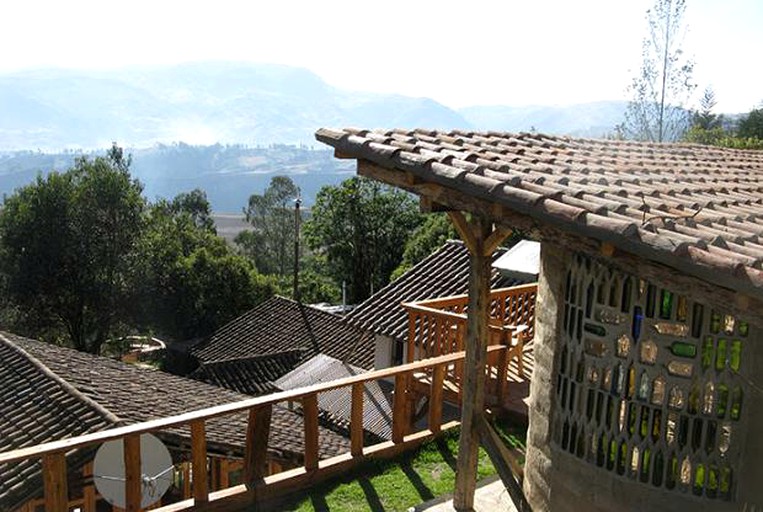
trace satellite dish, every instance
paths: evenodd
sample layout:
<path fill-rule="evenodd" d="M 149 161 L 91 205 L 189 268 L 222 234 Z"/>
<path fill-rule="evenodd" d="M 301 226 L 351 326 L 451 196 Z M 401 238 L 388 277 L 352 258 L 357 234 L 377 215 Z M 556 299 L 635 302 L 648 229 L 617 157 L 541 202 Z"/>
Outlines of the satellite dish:
<path fill-rule="evenodd" d="M 145 508 L 157 502 L 172 484 L 174 475 L 174 468 L 169 451 L 158 438 L 151 434 L 142 434 L 140 438 L 141 482 L 141 508 Z M 122 440 L 114 440 L 102 444 L 96 453 L 93 467 L 94 483 L 99 493 L 111 504 L 122 509 L 126 508 L 125 481 L 125 471 L 123 445 Z"/>

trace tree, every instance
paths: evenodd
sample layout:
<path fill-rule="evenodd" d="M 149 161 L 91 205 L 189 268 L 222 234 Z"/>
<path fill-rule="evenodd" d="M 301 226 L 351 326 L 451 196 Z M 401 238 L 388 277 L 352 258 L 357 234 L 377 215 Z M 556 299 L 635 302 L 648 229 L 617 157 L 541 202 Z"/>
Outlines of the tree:
<path fill-rule="evenodd" d="M 290 275 L 293 271 L 293 250 L 295 238 L 295 227 L 294 200 L 300 196 L 300 190 L 289 177 L 277 176 L 271 179 L 269 186 L 262 195 L 254 194 L 250 196 L 247 208 L 244 209 L 246 220 L 251 223 L 253 230 L 241 233 L 235 241 L 244 253 L 253 259 L 258 270 L 265 274 Z"/>
<path fill-rule="evenodd" d="M 307 243 L 314 250 L 325 255 L 329 272 L 338 284 L 347 281 L 349 289 L 348 301 L 356 303 L 368 297 L 372 292 L 388 283 L 391 273 L 400 263 L 407 238 L 422 221 L 416 203 L 410 195 L 362 177 L 354 177 L 336 186 L 324 186 L 318 193 L 311 217 L 305 224 L 304 230 Z"/>
<path fill-rule="evenodd" d="M 126 321 L 126 311 L 131 299 L 130 277 L 135 261 L 135 247 L 142 233 L 144 205 L 141 184 L 129 176 L 129 159 L 124 158 L 121 150 L 115 144 L 107 157 L 81 158 L 65 173 L 51 173 L 20 189 L 6 199 L 0 217 L 0 270 L 4 275 L 6 293 L 19 312 L 15 319 L 21 331 L 59 342 L 67 339 L 77 350 L 98 353 L 103 345 Z"/>
<path fill-rule="evenodd" d="M 637 140 L 663 142 L 679 140 L 690 125 L 690 115 L 685 106 L 695 88 L 692 78 L 694 64 L 692 60 L 685 57 L 681 48 L 684 32 L 682 20 L 685 9 L 685 0 L 656 0 L 654 7 L 646 12 L 650 35 L 644 38 L 642 46 L 642 64 L 629 89 L 633 97 L 627 108 L 622 128 L 626 136 Z"/>
<path fill-rule="evenodd" d="M 740 120 L 737 131 L 737 136 L 746 139 L 756 139 L 759 141 L 763 141 L 763 107 L 751 110 L 744 118 Z"/>
<path fill-rule="evenodd" d="M 440 248 L 449 239 L 458 239 L 458 234 L 446 214 L 442 213 L 433 213 L 426 216 L 423 222 L 411 235 L 405 244 L 402 260 L 400 264 L 395 270 L 392 275 L 392 279 L 395 279 L 432 253 Z"/>
<path fill-rule="evenodd" d="M 189 194 L 181 194 L 171 201 L 160 200 L 149 209 L 145 234 L 140 243 L 139 253 L 141 262 L 134 280 L 137 298 L 132 309 L 134 324 L 141 329 L 154 331 L 163 337 L 179 340 L 203 336 L 208 334 L 271 295 L 276 287 L 274 282 L 258 274 L 249 260 L 233 253 L 232 249 L 203 221 L 209 205 L 203 192 L 195 191 Z"/>

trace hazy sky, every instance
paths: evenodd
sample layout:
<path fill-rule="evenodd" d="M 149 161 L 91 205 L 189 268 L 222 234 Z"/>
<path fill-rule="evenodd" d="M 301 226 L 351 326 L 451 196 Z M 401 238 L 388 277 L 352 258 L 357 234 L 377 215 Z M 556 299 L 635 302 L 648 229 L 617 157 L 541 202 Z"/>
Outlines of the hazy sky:
<path fill-rule="evenodd" d="M 0 7 L 0 72 L 48 66 L 88 68 L 116 67 L 129 64 L 160 64 L 213 59 L 278 63 L 306 67 L 338 87 L 430 97 L 452 107 L 482 104 L 526 105 L 531 104 L 568 104 L 598 100 L 627 98 L 625 90 L 640 61 L 641 40 L 646 30 L 644 14 L 653 0 L 468 0 L 459 2 L 418 0 L 346 1 L 332 0 L 208 1 L 9 0 Z M 685 50 L 696 59 L 695 78 L 701 89 L 710 84 L 716 92 L 719 112 L 745 112 L 763 101 L 763 0 L 687 0 Z"/>

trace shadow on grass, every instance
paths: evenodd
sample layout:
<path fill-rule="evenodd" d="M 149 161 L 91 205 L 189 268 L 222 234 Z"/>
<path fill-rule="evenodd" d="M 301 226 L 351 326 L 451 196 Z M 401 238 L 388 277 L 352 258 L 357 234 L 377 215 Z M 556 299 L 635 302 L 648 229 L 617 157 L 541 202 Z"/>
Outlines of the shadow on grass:
<path fill-rule="evenodd" d="M 446 440 L 439 437 L 435 442 L 438 451 L 442 457 L 445 462 L 449 465 L 453 472 L 456 472 L 457 463 L 457 459 L 453 453 L 450 449 Z"/>
<path fill-rule="evenodd" d="M 424 501 L 428 501 L 436 497 L 423 481 L 418 473 L 412 466 L 410 460 L 405 460 L 398 465 L 416 490 L 423 502 Z"/>
<path fill-rule="evenodd" d="M 323 491 L 325 492 L 310 493 L 309 497 L 314 510 L 317 512 L 328 512 L 329 508 L 326 500 L 326 496 L 327 492 Z"/>
<path fill-rule="evenodd" d="M 377 492 L 373 485 L 367 477 L 361 477 L 357 480 L 366 498 L 369 509 L 373 512 L 384 512 L 384 508 Z"/>

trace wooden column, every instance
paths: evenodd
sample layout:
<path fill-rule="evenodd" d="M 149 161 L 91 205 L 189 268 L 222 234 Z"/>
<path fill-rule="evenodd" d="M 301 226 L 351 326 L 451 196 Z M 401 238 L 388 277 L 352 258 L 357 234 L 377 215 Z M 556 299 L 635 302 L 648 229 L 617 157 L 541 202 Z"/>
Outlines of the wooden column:
<path fill-rule="evenodd" d="M 244 463 L 246 484 L 251 485 L 262 479 L 267 474 L 267 451 L 272 411 L 272 405 L 265 405 L 250 409 L 249 413 L 245 457 Z"/>
<path fill-rule="evenodd" d="M 350 426 L 351 432 L 351 453 L 353 457 L 361 456 L 363 452 L 364 439 L 363 418 L 363 405 L 365 387 L 364 383 L 357 383 L 352 385 L 351 414 L 351 422 Z"/>
<path fill-rule="evenodd" d="M 492 230 L 491 222 L 475 215 L 469 222 L 460 212 L 449 212 L 450 218 L 470 251 L 469 298 L 462 397 L 461 428 L 454 498 L 453 504 L 456 511 L 468 511 L 473 509 L 474 495 L 476 486 L 479 439 L 479 427 L 484 409 L 485 389 L 485 368 L 487 360 L 487 345 L 489 314 L 491 263 L 493 251 L 509 232 L 502 230 Z"/>
<path fill-rule="evenodd" d="M 193 486 L 194 504 L 204 503 L 208 501 L 208 492 L 207 449 L 205 423 L 203 419 L 191 422 L 192 448 L 192 456 Z"/>
<path fill-rule="evenodd" d="M 304 422 L 304 439 L 305 447 L 304 462 L 306 471 L 312 471 L 318 469 L 319 459 L 319 455 L 318 451 L 319 445 L 319 425 L 318 416 L 319 412 L 317 394 L 306 395 L 302 400 Z"/>
<path fill-rule="evenodd" d="M 141 453 L 141 445 L 140 434 L 132 434 L 124 437 L 123 441 L 125 472 L 125 487 L 126 505 L 125 510 L 128 512 L 137 512 L 141 510 L 142 492 Z"/>
<path fill-rule="evenodd" d="M 66 458 L 64 452 L 57 452 L 44 455 L 42 459 L 45 508 L 46 512 L 67 512 L 68 495 L 66 467 Z"/>

